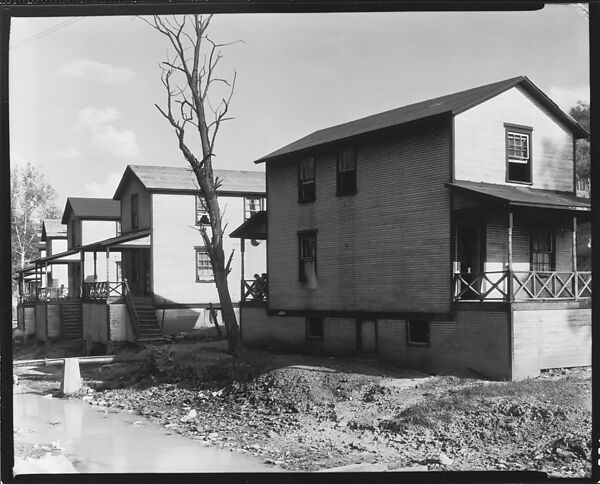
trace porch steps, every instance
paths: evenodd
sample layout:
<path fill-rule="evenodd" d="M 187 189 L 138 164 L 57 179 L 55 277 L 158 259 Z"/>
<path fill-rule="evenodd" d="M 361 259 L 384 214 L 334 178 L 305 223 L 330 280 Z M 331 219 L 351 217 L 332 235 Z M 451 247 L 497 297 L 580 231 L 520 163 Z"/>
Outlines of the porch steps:
<path fill-rule="evenodd" d="M 151 298 L 147 297 L 131 297 L 128 303 L 135 305 L 135 312 L 138 316 L 137 327 L 137 342 L 162 342 L 168 339 L 162 334 L 156 314 L 154 304 Z"/>
<path fill-rule="evenodd" d="M 60 302 L 60 314 L 63 331 L 63 337 L 67 339 L 73 339 L 82 338 L 83 333 L 82 314 L 82 304 L 80 300 L 64 300 Z"/>

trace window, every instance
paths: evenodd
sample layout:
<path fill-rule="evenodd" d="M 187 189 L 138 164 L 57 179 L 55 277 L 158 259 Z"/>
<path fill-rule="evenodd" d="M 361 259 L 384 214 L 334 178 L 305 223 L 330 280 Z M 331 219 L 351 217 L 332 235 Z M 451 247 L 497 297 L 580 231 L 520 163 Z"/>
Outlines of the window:
<path fill-rule="evenodd" d="M 299 241 L 299 281 L 309 283 L 309 286 L 315 286 L 317 281 L 316 273 L 317 269 L 317 262 L 316 231 L 306 231 L 298 233 Z"/>
<path fill-rule="evenodd" d="M 196 282 L 211 281 L 213 280 L 213 273 L 209 255 L 205 248 L 204 247 L 200 248 L 196 248 Z"/>
<path fill-rule="evenodd" d="M 131 228 L 136 230 L 139 226 L 138 211 L 138 194 L 136 193 L 131 195 Z"/>
<path fill-rule="evenodd" d="M 195 220 L 196 218 L 195 225 L 205 225 L 210 224 L 209 213 L 205 201 L 203 197 L 198 194 L 195 199 L 195 211 L 196 215 Z"/>
<path fill-rule="evenodd" d="M 115 270 L 116 277 L 116 281 L 118 282 L 122 281 L 122 262 L 120 261 L 116 261 L 115 264 L 116 272 Z"/>
<path fill-rule="evenodd" d="M 263 198 L 261 197 L 250 196 L 245 198 L 244 220 L 248 219 L 255 213 L 259 211 L 263 210 Z"/>
<path fill-rule="evenodd" d="M 415 345 L 428 346 L 430 343 L 429 322 L 420 320 L 407 320 L 407 344 L 411 345 Z"/>
<path fill-rule="evenodd" d="M 315 177 L 315 165 L 313 156 L 312 157 L 304 158 L 300 161 L 298 173 L 299 173 L 298 188 L 298 201 L 302 203 L 309 202 L 314 202 L 316 198 Z"/>
<path fill-rule="evenodd" d="M 355 194 L 357 190 L 356 175 L 356 150 L 353 148 L 347 148 L 340 152 L 337 157 L 337 195 L 342 196 Z"/>
<path fill-rule="evenodd" d="M 531 267 L 532 271 L 551 272 L 554 268 L 554 235 L 551 229 L 532 228 L 531 235 Z"/>
<path fill-rule="evenodd" d="M 120 236 L 122 232 L 121 227 L 121 221 L 117 221 L 115 222 L 116 228 L 116 236 Z"/>
<path fill-rule="evenodd" d="M 531 166 L 531 138 L 532 128 L 518 127 L 506 125 L 506 144 L 507 174 L 506 179 L 508 182 L 527 183 L 532 183 Z"/>
<path fill-rule="evenodd" d="M 317 317 L 306 317 L 306 339 L 318 339 L 323 340 L 323 318 Z"/>

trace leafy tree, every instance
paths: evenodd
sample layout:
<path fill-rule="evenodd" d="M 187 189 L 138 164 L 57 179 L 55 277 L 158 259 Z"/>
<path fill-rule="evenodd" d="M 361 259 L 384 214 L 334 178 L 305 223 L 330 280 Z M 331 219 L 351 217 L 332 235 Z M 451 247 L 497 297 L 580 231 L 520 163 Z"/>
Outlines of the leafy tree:
<path fill-rule="evenodd" d="M 199 193 L 209 214 L 210 225 L 200 225 L 199 230 L 211 262 L 223 318 L 227 331 L 230 353 L 236 355 L 242 352 L 239 330 L 228 286 L 228 281 L 233 253 L 226 258 L 223 248 L 224 225 L 217 192 L 221 182 L 213 173 L 214 150 L 218 132 L 223 122 L 229 119 L 228 112 L 235 85 L 236 73 L 229 79 L 218 75 L 218 66 L 222 56 L 222 48 L 231 44 L 215 43 L 208 34 L 212 16 L 194 15 L 155 17 L 150 21 L 144 20 L 166 37 L 174 53 L 174 58 L 161 62 L 162 74 L 161 79 L 167 93 L 166 106 L 155 106 L 173 128 L 179 148 L 196 177 L 200 189 Z M 193 146 L 199 146 L 199 151 L 195 151 Z"/>
<path fill-rule="evenodd" d="M 581 139 L 577 140 L 576 149 L 576 174 L 578 179 L 587 181 L 589 183 L 591 171 L 590 165 L 591 161 L 590 154 L 590 139 Z M 582 101 L 578 101 L 576 106 L 570 109 L 569 114 L 576 120 L 589 132 L 590 130 L 590 110 L 589 103 Z"/>
<path fill-rule="evenodd" d="M 59 218 L 60 212 L 55 203 L 57 195 L 52 186 L 46 182 L 44 175 L 29 163 L 24 167 L 15 166 L 11 175 L 11 229 L 12 269 L 13 273 L 17 270 L 24 268 L 28 260 L 34 258 L 37 254 L 37 247 L 40 241 L 41 221 L 48 218 Z"/>

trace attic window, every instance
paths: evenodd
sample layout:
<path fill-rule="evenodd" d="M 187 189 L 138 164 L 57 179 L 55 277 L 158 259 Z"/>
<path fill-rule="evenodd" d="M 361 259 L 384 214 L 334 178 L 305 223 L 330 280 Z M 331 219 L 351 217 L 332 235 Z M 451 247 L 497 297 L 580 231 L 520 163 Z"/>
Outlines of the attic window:
<path fill-rule="evenodd" d="M 338 153 L 337 159 L 337 195 L 339 196 L 352 195 L 356 193 L 357 184 L 356 181 L 356 150 L 353 148 L 347 148 Z"/>
<path fill-rule="evenodd" d="M 314 157 L 307 157 L 300 160 L 298 171 L 298 201 L 301 203 L 314 202 L 316 198 L 315 167 Z"/>
<path fill-rule="evenodd" d="M 505 125 L 506 131 L 506 149 L 507 171 L 506 182 L 524 183 L 528 184 L 532 182 L 532 176 L 531 163 L 532 159 L 531 152 L 531 142 L 532 128 L 520 127 L 509 125 Z"/>

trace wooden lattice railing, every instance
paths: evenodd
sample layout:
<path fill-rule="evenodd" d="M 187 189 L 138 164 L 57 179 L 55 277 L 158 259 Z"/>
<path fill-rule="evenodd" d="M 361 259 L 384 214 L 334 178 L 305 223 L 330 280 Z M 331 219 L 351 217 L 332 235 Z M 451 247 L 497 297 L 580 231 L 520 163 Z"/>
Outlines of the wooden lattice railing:
<path fill-rule="evenodd" d="M 242 280 L 242 285 L 241 289 L 242 297 L 242 301 L 246 302 L 253 301 L 267 301 L 268 297 L 268 287 L 267 280 L 262 278 L 251 280 Z"/>
<path fill-rule="evenodd" d="M 591 272 L 552 272 L 530 271 L 497 271 L 493 272 L 469 273 L 454 273 L 454 301 L 530 301 L 553 300 L 583 300 L 590 299 L 592 295 L 592 279 Z"/>
<path fill-rule="evenodd" d="M 125 294 L 124 282 L 93 282 L 83 283 L 82 288 L 82 298 L 85 300 L 99 300 L 106 299 L 109 297 L 123 297 Z"/>
<path fill-rule="evenodd" d="M 63 286 L 61 287 L 51 287 L 37 288 L 37 295 L 36 299 L 39 301 L 49 301 L 61 299 L 64 299 L 68 297 L 68 290 Z"/>

